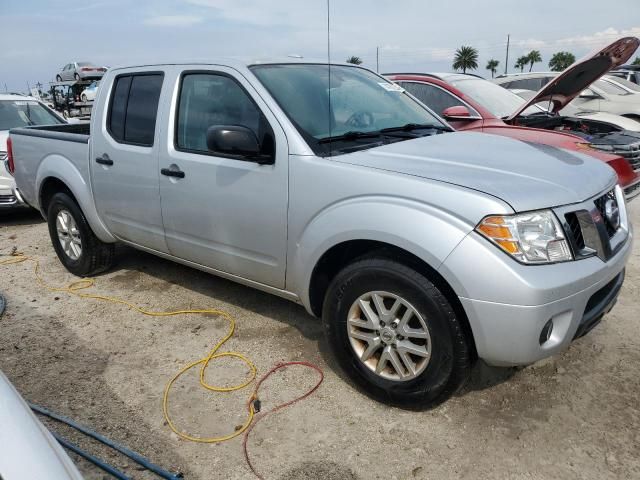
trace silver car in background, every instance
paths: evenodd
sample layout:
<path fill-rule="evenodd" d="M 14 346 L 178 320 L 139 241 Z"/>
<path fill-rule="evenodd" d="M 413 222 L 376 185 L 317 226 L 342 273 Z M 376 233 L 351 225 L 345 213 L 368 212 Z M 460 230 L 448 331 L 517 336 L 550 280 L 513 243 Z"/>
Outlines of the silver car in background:
<path fill-rule="evenodd" d="M 74 81 L 97 79 L 101 79 L 104 74 L 107 70 L 107 67 L 101 66 L 96 66 L 90 62 L 72 62 L 65 65 L 56 76 L 56 81 L 60 82 L 63 81 Z"/>

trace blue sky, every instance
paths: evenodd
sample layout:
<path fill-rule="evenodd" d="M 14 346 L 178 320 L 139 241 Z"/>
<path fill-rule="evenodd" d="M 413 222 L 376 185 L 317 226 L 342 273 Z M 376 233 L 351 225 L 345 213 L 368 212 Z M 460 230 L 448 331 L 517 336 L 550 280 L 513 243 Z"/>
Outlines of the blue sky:
<path fill-rule="evenodd" d="M 327 55 L 327 29 L 326 0 L 110 0 L 85 0 L 81 2 L 65 0 L 0 0 L 0 90 L 26 90 L 26 84 L 51 81 L 60 67 L 73 60 L 88 61 L 111 66 L 132 63 L 221 57 L 264 58 L 294 54 L 316 59 L 325 59 Z M 552 52 L 567 49 L 579 57 L 621 35 L 640 35 L 640 0 L 568 0 L 549 2 L 522 0 L 458 0 L 454 2 L 418 0 L 331 0 L 331 59 L 342 62 L 350 55 L 360 56 L 368 67 L 376 69 L 376 47 L 380 47 L 380 71 L 449 71 L 454 48 L 468 44 L 478 48 L 480 55 L 480 75 L 489 75 L 484 68 L 488 59 L 495 58 L 501 61 L 499 69 L 503 71 L 507 33 L 511 34 L 510 72 L 517 57 L 534 48 L 542 52 L 544 62 L 537 69 L 545 69 Z"/>

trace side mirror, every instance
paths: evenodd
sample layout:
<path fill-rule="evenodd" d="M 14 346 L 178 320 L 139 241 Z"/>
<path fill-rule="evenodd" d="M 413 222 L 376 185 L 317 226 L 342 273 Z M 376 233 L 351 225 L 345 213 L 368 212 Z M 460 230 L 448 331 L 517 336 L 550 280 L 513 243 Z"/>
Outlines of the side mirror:
<path fill-rule="evenodd" d="M 453 106 L 447 108 L 443 110 L 442 115 L 445 119 L 450 120 L 468 120 L 473 119 L 469 110 L 466 106 Z"/>
<path fill-rule="evenodd" d="M 593 90 L 589 89 L 585 89 L 580 93 L 579 98 L 586 99 L 595 99 L 600 98 L 598 94 L 596 94 Z"/>
<path fill-rule="evenodd" d="M 245 156 L 254 159 L 261 164 L 266 164 L 273 163 L 273 158 L 270 156 L 262 156 L 259 142 L 257 137 L 253 131 L 247 127 L 235 125 L 214 125 L 207 129 L 206 137 L 207 147 L 210 151 L 228 154 Z"/>

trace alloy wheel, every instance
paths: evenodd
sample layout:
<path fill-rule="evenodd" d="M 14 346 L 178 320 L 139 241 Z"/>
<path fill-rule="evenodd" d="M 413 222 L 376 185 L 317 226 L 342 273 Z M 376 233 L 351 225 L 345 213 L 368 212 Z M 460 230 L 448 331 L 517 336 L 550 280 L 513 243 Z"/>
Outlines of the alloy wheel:
<path fill-rule="evenodd" d="M 392 293 L 381 291 L 373 291 L 361 295 L 353 304 L 348 312 L 347 326 L 350 343 L 358 359 L 370 370 L 386 380 L 405 381 L 418 377 L 426 368 L 430 360 L 432 348 L 431 339 L 425 320 L 409 302 L 401 297 Z"/>
<path fill-rule="evenodd" d="M 72 260 L 78 260 L 82 254 L 82 244 L 79 230 L 76 221 L 68 210 L 60 210 L 57 215 L 56 220 L 56 228 L 58 235 L 58 239 L 65 254 Z"/>

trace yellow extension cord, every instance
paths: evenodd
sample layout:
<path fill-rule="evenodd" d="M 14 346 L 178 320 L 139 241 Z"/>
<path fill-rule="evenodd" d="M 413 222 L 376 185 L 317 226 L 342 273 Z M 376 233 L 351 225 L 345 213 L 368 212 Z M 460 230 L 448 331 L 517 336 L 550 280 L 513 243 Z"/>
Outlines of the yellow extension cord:
<path fill-rule="evenodd" d="M 198 314 L 212 314 L 226 319 L 229 323 L 229 329 L 227 333 L 209 352 L 207 356 L 190 363 L 178 371 L 167 384 L 164 390 L 162 407 L 164 417 L 171 430 L 183 439 L 201 443 L 214 443 L 226 441 L 241 435 L 252 423 L 255 413 L 253 401 L 258 393 L 254 390 L 248 401 L 248 416 L 244 424 L 232 433 L 224 436 L 203 438 L 194 436 L 179 430 L 170 417 L 168 407 L 170 390 L 178 378 L 197 365 L 201 365 L 199 380 L 202 387 L 210 391 L 219 392 L 230 392 L 242 389 L 252 383 L 256 376 L 256 367 L 252 361 L 242 354 L 237 352 L 227 352 L 217 353 L 224 343 L 233 336 L 235 328 L 235 320 L 229 313 L 215 309 L 194 309 L 163 312 L 149 311 L 120 298 L 81 292 L 96 285 L 94 279 L 85 279 L 73 282 L 64 287 L 53 287 L 47 284 L 40 275 L 38 259 L 13 251 L 11 259 L 0 261 L 0 265 L 10 265 L 30 261 L 34 262 L 34 274 L 38 283 L 43 287 L 52 292 L 62 292 L 82 298 L 104 301 L 123 305 L 144 315 L 158 317 Z M 227 387 L 220 387 L 207 384 L 205 380 L 205 373 L 210 361 L 222 357 L 234 357 L 243 361 L 250 370 L 250 374 L 244 382 L 238 385 Z"/>

